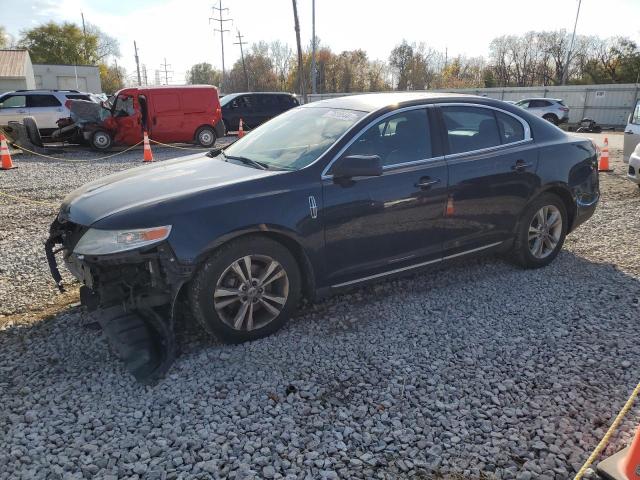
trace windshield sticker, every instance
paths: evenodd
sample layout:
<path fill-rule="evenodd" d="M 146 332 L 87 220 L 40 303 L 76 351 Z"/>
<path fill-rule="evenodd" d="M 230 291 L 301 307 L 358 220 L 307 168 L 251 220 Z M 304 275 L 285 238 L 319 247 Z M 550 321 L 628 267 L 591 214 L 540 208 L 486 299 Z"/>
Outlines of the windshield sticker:
<path fill-rule="evenodd" d="M 321 116 L 324 118 L 331 118 L 340 120 L 353 121 L 357 120 L 360 116 L 355 112 L 344 110 L 329 110 Z"/>

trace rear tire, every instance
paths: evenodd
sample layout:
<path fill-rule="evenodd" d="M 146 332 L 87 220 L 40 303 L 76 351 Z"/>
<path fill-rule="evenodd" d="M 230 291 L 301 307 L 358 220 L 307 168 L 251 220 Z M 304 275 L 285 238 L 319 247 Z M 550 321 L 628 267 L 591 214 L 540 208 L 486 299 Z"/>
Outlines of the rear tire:
<path fill-rule="evenodd" d="M 213 147 L 215 144 L 217 136 L 213 127 L 205 126 L 199 128 L 196 132 L 195 139 L 197 143 L 201 146 L 205 148 Z"/>
<path fill-rule="evenodd" d="M 512 255 L 513 261 L 524 268 L 538 268 L 546 266 L 554 260 L 563 246 L 568 227 L 568 220 L 567 211 L 562 199 L 553 193 L 545 193 L 533 200 L 525 210 L 518 225 Z"/>
<path fill-rule="evenodd" d="M 543 116 L 543 120 L 544 119 L 557 126 L 559 124 L 559 120 L 557 116 L 553 114 L 547 114 Z"/>
<path fill-rule="evenodd" d="M 28 137 L 32 144 L 37 145 L 35 146 L 43 147 L 43 142 L 36 122 L 34 117 L 23 117 L 23 123 L 27 132 Z"/>
<path fill-rule="evenodd" d="M 91 137 L 91 144 L 92 148 L 100 151 L 104 151 L 109 149 L 112 144 L 112 140 L 111 135 L 107 132 L 103 130 L 96 130 Z"/>
<path fill-rule="evenodd" d="M 189 290 L 190 305 L 194 316 L 206 331 L 229 343 L 239 343 L 261 338 L 273 333 L 282 327 L 298 306 L 301 293 L 301 279 L 298 264 L 289 250 L 279 243 L 268 238 L 257 236 L 247 236 L 231 242 L 218 249 L 202 266 L 191 283 Z"/>

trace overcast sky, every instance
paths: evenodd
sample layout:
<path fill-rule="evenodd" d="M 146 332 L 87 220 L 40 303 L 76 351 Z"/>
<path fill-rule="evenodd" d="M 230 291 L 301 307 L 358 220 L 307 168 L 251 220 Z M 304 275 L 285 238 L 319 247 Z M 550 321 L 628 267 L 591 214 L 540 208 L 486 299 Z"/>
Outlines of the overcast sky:
<path fill-rule="evenodd" d="M 449 57 L 461 54 L 469 56 L 487 55 L 490 39 L 505 34 L 518 34 L 531 30 L 572 29 L 578 0 L 455 0 L 441 1 L 419 0 L 316 0 L 316 35 L 334 51 L 361 48 L 367 51 L 370 58 L 386 60 L 392 48 L 403 39 L 424 43 L 438 50 L 448 49 Z M 81 23 L 80 12 L 84 13 L 85 19 L 119 40 L 122 56 L 118 61 L 131 74 L 135 70 L 133 40 L 137 41 L 141 63 L 146 64 L 150 79 L 166 58 L 173 71 L 173 83 L 184 82 L 184 72 L 194 63 L 205 62 L 221 67 L 220 36 L 209 22 L 213 0 L 24 0 L 18 1 L 0 0 L 1 22 L 16 38 L 22 30 L 51 20 Z M 296 48 L 291 0 L 223 0 L 223 6 L 230 9 L 224 14 L 235 21 L 225 23 L 232 32 L 225 34 L 225 60 L 228 70 L 241 53 L 232 35 L 239 29 L 247 42 L 281 40 Z M 625 35 L 640 43 L 640 0 L 583 0 L 577 33 L 605 36 Z M 298 0 L 302 42 L 308 44 L 311 38 L 311 0 Z"/>

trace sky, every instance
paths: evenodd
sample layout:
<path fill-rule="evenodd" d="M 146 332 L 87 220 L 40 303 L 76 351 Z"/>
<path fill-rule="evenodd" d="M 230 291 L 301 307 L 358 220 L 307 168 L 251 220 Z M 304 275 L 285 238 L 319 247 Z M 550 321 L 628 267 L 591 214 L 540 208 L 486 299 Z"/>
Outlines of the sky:
<path fill-rule="evenodd" d="M 387 60 L 392 48 L 404 39 L 410 42 L 424 42 L 430 47 L 443 52 L 446 48 L 450 58 L 459 54 L 469 56 L 488 55 L 489 42 L 498 35 L 519 34 L 532 30 L 573 29 L 578 0 L 450 0 L 446 1 L 410 0 L 316 0 L 316 36 L 335 52 L 360 48 L 365 49 L 371 59 Z M 221 69 L 220 34 L 214 32 L 212 5 L 219 6 L 217 0 L 97 0 L 0 0 L 1 22 L 13 36 L 18 37 L 21 31 L 51 20 L 81 23 L 81 11 L 87 21 L 119 40 L 122 57 L 117 60 L 132 75 L 135 70 L 133 40 L 137 42 L 141 64 L 146 65 L 150 81 L 165 61 L 171 66 L 170 83 L 184 83 L 184 73 L 195 63 L 208 62 Z M 287 43 L 295 50 L 295 35 L 291 0 L 222 0 L 225 18 L 233 18 L 224 26 L 231 31 L 225 34 L 225 64 L 228 70 L 241 54 L 235 36 L 239 30 L 247 43 L 280 40 Z M 604 37 L 620 35 L 628 36 L 640 44 L 640 0 L 583 0 L 577 30 L 577 34 L 594 34 Z M 298 0 L 302 43 L 307 46 L 311 40 L 311 0 Z"/>

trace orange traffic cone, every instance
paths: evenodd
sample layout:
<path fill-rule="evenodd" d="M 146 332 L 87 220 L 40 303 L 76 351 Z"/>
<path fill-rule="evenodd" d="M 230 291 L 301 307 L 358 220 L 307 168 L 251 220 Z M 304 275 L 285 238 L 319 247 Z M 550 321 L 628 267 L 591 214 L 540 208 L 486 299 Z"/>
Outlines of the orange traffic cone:
<path fill-rule="evenodd" d="M 0 159 L 1 161 L 0 170 L 8 170 L 16 168 L 13 164 L 12 160 L 6 140 L 6 139 L 3 133 L 0 133 Z"/>
<path fill-rule="evenodd" d="M 153 162 L 153 155 L 150 146 L 148 135 L 146 131 L 144 131 L 144 137 L 143 135 L 144 141 L 144 163 L 151 162 Z"/>
<path fill-rule="evenodd" d="M 600 160 L 599 164 L 598 171 L 603 172 L 611 172 L 614 170 L 609 167 L 609 158 L 608 139 L 609 138 L 605 137 L 604 142 L 605 143 L 601 150 Z"/>
<path fill-rule="evenodd" d="M 241 118 L 239 122 L 238 138 L 242 138 L 244 135 L 243 121 Z"/>
<path fill-rule="evenodd" d="M 630 446 L 611 456 L 597 465 L 597 472 L 608 480 L 640 480 L 640 427 L 639 427 Z"/>

